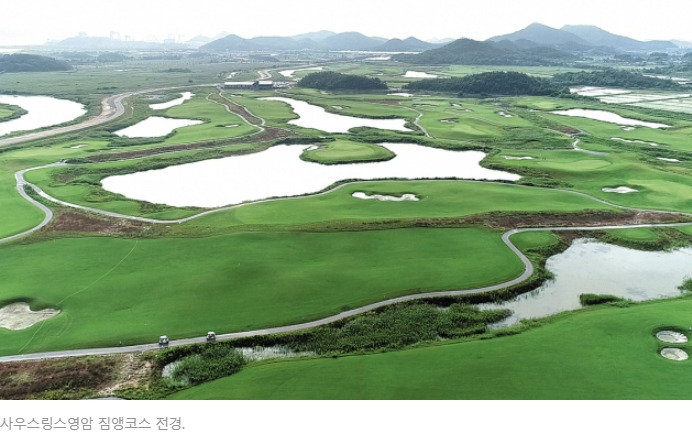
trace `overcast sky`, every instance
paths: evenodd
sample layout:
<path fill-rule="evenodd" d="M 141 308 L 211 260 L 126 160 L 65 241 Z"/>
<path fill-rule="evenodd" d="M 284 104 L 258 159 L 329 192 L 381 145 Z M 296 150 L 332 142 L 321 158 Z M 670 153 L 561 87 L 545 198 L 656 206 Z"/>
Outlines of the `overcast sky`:
<path fill-rule="evenodd" d="M 23 0 L 1 2 L 0 45 L 41 44 L 49 40 L 61 40 L 84 32 L 90 36 L 109 36 L 116 31 L 123 39 L 126 35 L 135 40 L 160 40 L 174 38 L 184 41 L 198 35 L 213 36 L 225 32 L 247 38 L 257 36 L 287 36 L 318 30 L 357 31 L 367 35 L 389 38 L 403 38 L 414 36 L 424 40 L 466 37 L 479 40 L 518 30 L 534 22 L 538 22 L 557 28 L 567 24 L 592 24 L 611 32 L 641 40 L 676 39 L 692 41 L 692 3 L 688 0 L 570 0 L 416 0 L 264 0 L 260 1 L 208 0 Z"/>

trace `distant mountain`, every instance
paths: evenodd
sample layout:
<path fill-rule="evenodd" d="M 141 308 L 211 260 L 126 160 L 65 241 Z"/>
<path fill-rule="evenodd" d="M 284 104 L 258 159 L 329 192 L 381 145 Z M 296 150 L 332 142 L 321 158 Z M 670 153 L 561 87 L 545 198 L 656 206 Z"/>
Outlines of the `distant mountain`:
<path fill-rule="evenodd" d="M 410 51 L 418 52 L 440 47 L 440 45 L 422 41 L 414 37 L 410 37 L 404 40 L 398 39 L 392 39 L 375 48 L 375 51 L 394 52 L 412 52 Z"/>
<path fill-rule="evenodd" d="M 377 47 L 385 43 L 387 40 L 383 38 L 369 37 L 357 32 L 344 32 L 328 37 L 321 41 L 321 43 L 325 49 L 336 51 L 372 51 Z"/>
<path fill-rule="evenodd" d="M 600 53 L 613 53 L 617 51 L 663 51 L 678 48 L 672 41 L 649 41 L 643 42 L 630 38 L 613 34 L 595 26 L 585 25 L 567 25 L 557 29 L 538 23 L 534 23 L 523 29 L 512 33 L 492 37 L 487 40 L 498 42 L 505 40 L 516 42 L 520 40 L 524 40 L 545 46 L 549 46 L 568 51 L 594 51 Z"/>
<path fill-rule="evenodd" d="M 320 44 L 310 39 L 295 40 L 295 39 L 288 37 L 254 37 L 256 38 L 249 39 L 249 41 L 261 47 L 263 51 L 291 51 L 309 49 L 317 50 L 321 48 Z"/>
<path fill-rule="evenodd" d="M 537 47 L 542 46 L 535 42 L 525 39 L 520 39 L 512 41 L 508 39 L 503 39 L 496 42 L 497 46 L 508 49 L 528 49 Z"/>
<path fill-rule="evenodd" d="M 561 30 L 575 35 L 595 46 L 603 46 L 615 48 L 624 51 L 661 51 L 678 47 L 671 41 L 647 41 L 643 42 L 630 38 L 613 34 L 595 26 L 587 25 L 565 25 Z"/>
<path fill-rule="evenodd" d="M 592 44 L 574 34 L 563 30 L 556 29 L 539 23 L 533 23 L 524 29 L 511 33 L 490 38 L 487 40 L 496 42 L 504 40 L 514 41 L 523 40 L 530 41 L 541 45 L 558 46 L 566 45 L 588 46 Z"/>
<path fill-rule="evenodd" d="M 688 41 L 676 40 L 672 40 L 673 43 L 678 47 L 684 49 L 688 49 L 692 48 L 692 42 Z"/>
<path fill-rule="evenodd" d="M 368 37 L 356 32 L 351 32 L 329 35 L 325 32 L 318 35 L 327 36 L 318 42 L 308 38 L 282 37 L 257 37 L 250 39 L 245 39 L 235 35 L 230 35 L 201 46 L 199 50 L 208 51 L 282 51 L 305 50 L 354 51 L 370 51 L 385 43 L 387 39 Z"/>
<path fill-rule="evenodd" d="M 203 51 L 263 51 L 265 48 L 251 41 L 235 35 L 229 35 L 201 46 L 199 49 Z"/>
<path fill-rule="evenodd" d="M 449 43 L 454 41 L 456 39 L 450 38 L 445 38 L 441 39 L 435 38 L 431 38 L 433 39 L 428 39 L 427 42 L 440 45 Z"/>
<path fill-rule="evenodd" d="M 143 50 L 157 48 L 160 44 L 151 42 L 131 41 L 126 41 L 104 37 L 77 36 L 65 39 L 57 42 L 52 42 L 45 45 L 54 48 L 87 51 L 112 50 L 116 51 L 125 50 Z"/>
<path fill-rule="evenodd" d="M 329 37 L 336 35 L 336 33 L 331 31 L 326 31 L 322 30 L 324 31 L 319 31 L 306 33 L 293 36 L 291 38 L 298 40 L 305 39 L 309 39 L 314 41 L 319 42 Z"/>
<path fill-rule="evenodd" d="M 194 48 L 198 48 L 206 44 L 211 42 L 215 39 L 201 35 L 198 35 L 186 41 L 186 44 Z"/>
<path fill-rule="evenodd" d="M 501 43 L 476 41 L 469 39 L 460 39 L 442 47 L 429 50 L 419 54 L 401 54 L 393 56 L 393 60 L 416 64 L 454 64 L 477 65 L 514 65 L 531 66 L 560 64 L 570 60 L 576 60 L 576 56 L 548 47 L 535 47 L 524 50 L 509 40 Z"/>
<path fill-rule="evenodd" d="M 41 72 L 64 71 L 72 70 L 72 66 L 67 62 L 55 59 L 51 57 L 27 54 L 10 54 L 8 55 L 0 55 L 0 72 L 14 73 L 15 72 Z"/>

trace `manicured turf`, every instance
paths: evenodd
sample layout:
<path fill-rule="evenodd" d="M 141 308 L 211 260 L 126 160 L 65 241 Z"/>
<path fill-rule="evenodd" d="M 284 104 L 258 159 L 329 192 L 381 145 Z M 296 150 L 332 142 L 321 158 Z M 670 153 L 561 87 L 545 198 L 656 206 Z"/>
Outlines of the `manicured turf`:
<path fill-rule="evenodd" d="M 325 143 L 318 148 L 307 150 L 302 154 L 301 158 L 311 161 L 328 164 L 344 163 L 362 161 L 377 161 L 390 159 L 394 157 L 393 153 L 384 147 L 368 143 L 361 143 L 344 140 L 339 140 Z"/>
<path fill-rule="evenodd" d="M 205 334 L 210 328 L 220 332 L 246 330 L 307 321 L 366 304 L 410 293 L 480 287 L 512 279 L 524 271 L 521 262 L 500 240 L 501 232 L 470 228 L 466 229 L 410 229 L 333 233 L 247 233 L 191 239 L 174 238 L 141 240 L 105 238 L 84 238 L 62 239 L 25 245 L 0 245 L 0 260 L 3 264 L 2 301 L 18 298 L 29 298 L 40 304 L 60 307 L 63 312 L 54 318 L 23 331 L 0 330 L 3 343 L 0 354 L 8 354 L 69 348 L 153 342 L 161 333 L 173 338 Z"/>
<path fill-rule="evenodd" d="M 17 114 L 17 109 L 18 107 L 4 104 L 0 104 L 0 122 L 4 121 L 5 119 L 14 116 L 16 112 Z"/>
<path fill-rule="evenodd" d="M 626 206 L 688 212 L 692 209 L 692 183 L 689 170 L 681 167 L 673 171 L 662 165 L 656 165 L 643 161 L 639 154 L 626 152 L 613 152 L 606 155 L 594 155 L 583 152 L 567 151 L 538 151 L 526 150 L 521 155 L 532 156 L 534 160 L 507 160 L 495 159 L 508 167 L 524 167 L 550 174 L 553 178 L 571 185 L 574 190 L 580 191 L 611 202 Z M 622 194 L 601 191 L 605 188 L 610 188 L 624 186 L 637 190 L 637 192 Z"/>
<path fill-rule="evenodd" d="M 522 187 L 509 184 L 460 181 L 408 181 L 396 182 L 385 181 L 381 182 L 361 182 L 349 184 L 323 195 L 248 205 L 194 219 L 180 227 L 181 232 L 193 227 L 213 227 L 236 226 L 242 224 L 259 225 L 309 224 L 336 221 L 359 223 L 365 221 L 397 219 L 460 217 L 494 211 L 522 212 L 574 212 L 590 209 L 614 209 L 609 206 L 579 195 L 555 190 Z M 420 201 L 384 202 L 376 200 L 363 200 L 352 197 L 354 192 L 400 196 L 406 193 L 416 194 Z"/>
<path fill-rule="evenodd" d="M 225 107 L 205 98 L 213 92 L 203 92 L 181 105 L 170 108 L 166 112 L 167 116 L 178 118 L 200 119 L 206 122 L 203 124 L 179 129 L 174 136 L 166 140 L 164 144 L 173 144 L 186 143 L 237 137 L 258 131 L 258 129 L 249 125 L 236 115 L 228 112 Z"/>
<path fill-rule="evenodd" d="M 687 330 L 692 323 L 689 316 L 692 298 L 656 302 L 624 308 L 604 307 L 565 315 L 551 324 L 516 335 L 489 340 L 458 343 L 363 356 L 348 356 L 335 359 L 313 359 L 267 362 L 249 366 L 236 375 L 180 392 L 171 397 L 177 399 L 692 399 L 692 390 L 687 384 L 692 378 L 692 361 L 677 362 L 664 359 L 657 352 L 663 346 L 653 335 L 659 327 L 676 327 Z"/>

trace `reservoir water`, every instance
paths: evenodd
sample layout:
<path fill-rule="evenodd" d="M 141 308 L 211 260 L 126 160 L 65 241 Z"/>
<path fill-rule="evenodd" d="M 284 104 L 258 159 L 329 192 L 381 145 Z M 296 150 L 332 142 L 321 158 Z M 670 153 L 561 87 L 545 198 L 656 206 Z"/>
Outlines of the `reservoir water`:
<path fill-rule="evenodd" d="M 667 128 L 670 126 L 664 124 L 642 121 L 630 118 L 625 118 L 615 113 L 599 110 L 577 109 L 568 109 L 570 110 L 552 111 L 551 113 L 565 116 L 580 117 L 627 126 L 642 126 L 652 128 Z"/>
<path fill-rule="evenodd" d="M 682 294 L 677 288 L 685 279 L 692 278 L 692 247 L 669 251 L 640 251 L 584 239 L 578 239 L 565 251 L 549 258 L 546 263 L 546 269 L 554 275 L 554 279 L 547 281 L 538 288 L 503 303 L 488 303 L 479 305 L 481 309 L 506 308 L 513 312 L 512 316 L 492 327 L 502 327 L 514 325 L 523 319 L 546 317 L 564 311 L 573 310 L 581 308 L 579 296 L 586 293 L 604 295 L 612 295 L 634 301 L 641 301 L 659 298 L 674 297 Z"/>
<path fill-rule="evenodd" d="M 73 101 L 45 96 L 0 95 L 0 104 L 6 104 L 18 106 L 29 112 L 18 118 L 10 120 L 4 122 L 0 122 L 0 136 L 6 135 L 15 132 L 24 131 L 28 131 L 69 122 L 87 113 L 87 109 L 83 105 Z"/>
<path fill-rule="evenodd" d="M 178 128 L 202 124 L 203 122 L 199 120 L 171 118 L 152 116 L 144 120 L 126 128 L 114 132 L 115 135 L 133 138 L 149 138 L 162 137 L 167 135 Z"/>
<path fill-rule="evenodd" d="M 103 189 L 120 194 L 132 199 L 175 206 L 217 207 L 249 201 L 255 201 L 275 197 L 287 197 L 318 192 L 341 180 L 350 179 L 360 179 L 364 180 L 398 178 L 410 179 L 451 178 L 517 181 L 521 176 L 506 172 L 486 169 L 479 165 L 485 154 L 479 151 L 454 151 L 401 143 L 383 143 L 384 146 L 396 154 L 395 158 L 385 161 L 351 164 L 326 165 L 300 160 L 301 153 L 311 146 L 305 145 L 278 145 L 261 152 L 172 166 L 162 169 L 108 177 L 102 180 Z"/>
<path fill-rule="evenodd" d="M 406 132 L 411 132 L 411 129 L 405 127 L 406 119 L 378 119 L 354 117 L 339 115 L 327 112 L 324 108 L 303 101 L 282 97 L 268 97 L 260 99 L 266 101 L 276 101 L 283 102 L 290 105 L 299 118 L 288 121 L 287 123 L 306 128 L 311 128 L 331 133 L 347 133 L 350 129 L 358 127 L 367 127 Z"/>
<path fill-rule="evenodd" d="M 192 98 L 195 95 L 191 92 L 183 92 L 179 98 L 166 102 L 162 103 L 152 104 L 149 105 L 150 108 L 156 110 L 161 110 L 171 108 L 171 107 L 183 104 L 186 101 Z"/>

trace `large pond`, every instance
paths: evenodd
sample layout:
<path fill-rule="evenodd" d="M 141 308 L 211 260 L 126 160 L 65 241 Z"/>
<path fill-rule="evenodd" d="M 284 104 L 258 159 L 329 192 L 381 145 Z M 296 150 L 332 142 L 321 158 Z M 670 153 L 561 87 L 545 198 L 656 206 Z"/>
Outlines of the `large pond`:
<path fill-rule="evenodd" d="M 641 121 L 636 119 L 629 118 L 625 118 L 615 113 L 599 110 L 577 109 L 571 109 L 567 110 L 550 112 L 553 114 L 575 117 L 581 117 L 620 125 L 631 126 L 642 126 L 652 128 L 666 128 L 670 126 L 668 125 L 657 123 Z"/>
<path fill-rule="evenodd" d="M 678 296 L 682 292 L 676 288 L 686 279 L 692 277 L 692 248 L 686 248 L 668 252 L 639 251 L 585 239 L 575 240 L 567 250 L 548 259 L 545 267 L 554 275 L 554 279 L 547 281 L 537 289 L 500 304 L 489 303 L 480 305 L 481 309 L 506 308 L 513 312 L 512 316 L 493 327 L 511 326 L 523 319 L 546 317 L 564 311 L 573 310 L 581 308 L 579 296 L 586 293 L 615 296 L 635 301 Z"/>
<path fill-rule="evenodd" d="M 438 75 L 431 74 L 424 72 L 412 71 L 408 70 L 404 75 L 405 78 L 438 78 Z"/>
<path fill-rule="evenodd" d="M 160 117 L 156 116 L 152 116 L 142 121 L 123 129 L 113 132 L 118 136 L 134 138 L 152 138 L 165 136 L 177 129 L 182 127 L 202 124 L 203 122 L 199 120 L 172 118 Z"/>
<path fill-rule="evenodd" d="M 486 155 L 481 151 L 453 151 L 401 143 L 383 144 L 397 156 L 389 161 L 335 165 L 325 165 L 301 160 L 300 155 L 309 145 L 279 145 L 258 153 L 203 161 L 125 175 L 111 176 L 102 180 L 103 188 L 133 199 L 176 206 L 216 207 L 274 197 L 296 196 L 320 191 L 340 180 L 349 179 L 361 179 L 365 180 L 391 178 L 419 179 L 428 178 L 455 178 L 517 181 L 521 176 L 510 173 L 482 168 L 479 163 Z"/>
<path fill-rule="evenodd" d="M 183 104 L 186 101 L 192 98 L 195 95 L 191 92 L 183 92 L 179 98 L 172 100 L 167 102 L 154 104 L 150 104 L 149 107 L 154 110 L 161 110 L 171 108 L 171 107 Z"/>
<path fill-rule="evenodd" d="M 312 70 L 316 71 L 320 71 L 324 68 L 321 66 L 317 66 L 319 67 L 310 67 L 298 69 L 280 71 L 279 73 L 285 77 L 292 78 L 293 78 L 295 72 L 302 71 L 312 71 Z"/>
<path fill-rule="evenodd" d="M 0 136 L 6 135 L 15 132 L 24 131 L 28 131 L 69 122 L 85 114 L 87 109 L 83 105 L 73 101 L 45 96 L 0 95 L 0 104 L 6 104 L 18 106 L 29 112 L 18 118 L 3 122 L 0 122 Z"/>
<path fill-rule="evenodd" d="M 323 107 L 312 105 L 306 102 L 282 97 L 269 97 L 260 99 L 270 101 L 279 101 L 290 105 L 299 118 L 291 120 L 287 123 L 306 128 L 311 128 L 330 133 L 347 133 L 350 129 L 358 127 L 367 127 L 397 131 L 410 132 L 411 130 L 405 127 L 406 119 L 377 119 L 353 117 L 334 114 L 327 112 Z"/>

